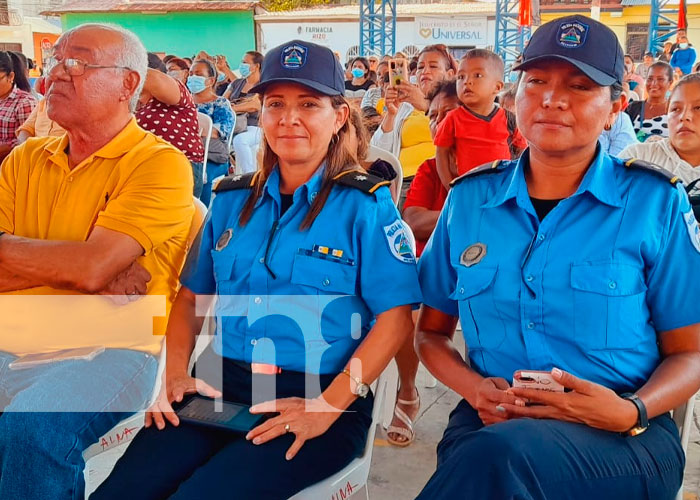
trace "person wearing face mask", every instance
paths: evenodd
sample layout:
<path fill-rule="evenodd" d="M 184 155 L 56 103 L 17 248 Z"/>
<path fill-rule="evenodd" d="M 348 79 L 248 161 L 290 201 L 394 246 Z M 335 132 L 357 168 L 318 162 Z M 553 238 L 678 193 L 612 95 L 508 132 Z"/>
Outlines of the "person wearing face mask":
<path fill-rule="evenodd" d="M 367 59 L 363 57 L 356 57 L 350 61 L 350 69 L 352 77 L 351 79 L 345 81 L 345 97 L 349 99 L 361 99 L 370 88 L 374 87 L 374 83 L 369 79 L 370 65 Z"/>
<path fill-rule="evenodd" d="M 180 58 L 174 57 L 165 62 L 167 73 L 168 75 L 181 83 L 186 86 L 189 73 L 189 64 L 185 60 Z"/>
<path fill-rule="evenodd" d="M 633 58 L 629 55 L 624 55 L 625 71 L 623 82 L 628 84 L 630 89 L 638 94 L 641 99 L 645 99 L 644 90 L 644 86 L 645 80 L 640 75 L 636 73 L 636 67 Z"/>
<path fill-rule="evenodd" d="M 250 92 L 250 89 L 260 81 L 260 72 L 264 58 L 261 53 L 254 51 L 245 52 L 238 69 L 242 78 L 233 80 L 224 93 L 224 97 L 231 101 L 232 107 L 237 116 L 235 135 L 233 141 L 233 148 L 236 159 L 236 172 L 241 173 L 253 172 L 256 168 L 256 158 L 262 136 L 259 126 L 259 113 L 261 109 L 261 103 L 257 94 Z"/>
<path fill-rule="evenodd" d="M 696 58 L 696 51 L 688 42 L 687 35 L 679 33 L 677 40 L 678 48 L 673 53 L 671 57 L 670 63 L 673 68 L 679 68 L 682 72 L 684 76 L 692 72 L 692 68 Z"/>
<path fill-rule="evenodd" d="M 209 116 L 212 120 L 213 124 L 212 134 L 209 146 L 206 168 L 207 181 L 203 186 L 201 200 L 207 206 L 211 198 L 212 180 L 228 173 L 229 157 L 229 152 L 227 143 L 229 135 L 233 132 L 234 116 L 230 103 L 226 98 L 216 95 L 214 88 L 216 81 L 217 70 L 212 62 L 206 59 L 201 59 L 193 61 L 187 82 L 188 89 L 192 92 L 198 111 Z"/>
<path fill-rule="evenodd" d="M 190 93 L 182 82 L 165 74 L 166 67 L 155 53 L 148 53 L 148 70 L 143 89 L 140 95 L 135 116 L 138 124 L 144 129 L 167 141 L 185 154 L 192 167 L 194 184 L 193 191 L 194 196 L 200 197 L 203 186 L 203 170 L 204 148 L 199 132 L 197 113 L 197 108 Z"/>

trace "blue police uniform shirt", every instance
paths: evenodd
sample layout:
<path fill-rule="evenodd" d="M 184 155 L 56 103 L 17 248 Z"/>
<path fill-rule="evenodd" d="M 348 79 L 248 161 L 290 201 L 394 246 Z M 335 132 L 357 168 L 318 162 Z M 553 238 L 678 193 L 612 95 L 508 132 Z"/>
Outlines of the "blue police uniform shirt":
<path fill-rule="evenodd" d="M 419 274 L 425 305 L 460 318 L 472 368 L 484 376 L 502 377 L 511 382 L 514 371 L 521 369 L 548 370 L 555 366 L 617 391 L 635 390 L 644 384 L 660 362 L 656 333 L 700 322 L 700 310 L 696 303 L 700 288 L 696 270 L 700 268 L 700 240 L 698 226 L 681 183 L 674 186 L 660 174 L 624 166 L 623 161 L 599 151 L 575 194 L 561 201 L 540 223 L 528 195 L 524 172 L 529 158 L 526 151 L 519 161 L 501 162 L 497 172 L 465 177 L 453 185 L 433 235 L 419 261 Z"/>
<path fill-rule="evenodd" d="M 398 306 L 420 304 L 421 298 L 415 259 L 407 243 L 405 229 L 387 187 L 381 187 L 372 194 L 347 186 L 335 185 L 312 226 L 303 232 L 299 228 L 322 184 L 323 165 L 309 180 L 295 191 L 292 205 L 280 218 L 279 170 L 275 168 L 266 183 L 249 222 L 243 226 L 238 225 L 240 212 L 251 191 L 242 189 L 217 193 L 203 228 L 187 260 L 181 279 L 182 284 L 197 294 L 216 294 L 217 333 L 213 343 L 215 351 L 226 357 L 242 361 L 274 364 L 288 370 L 323 374 L 340 372 L 368 332 L 378 314 Z"/>

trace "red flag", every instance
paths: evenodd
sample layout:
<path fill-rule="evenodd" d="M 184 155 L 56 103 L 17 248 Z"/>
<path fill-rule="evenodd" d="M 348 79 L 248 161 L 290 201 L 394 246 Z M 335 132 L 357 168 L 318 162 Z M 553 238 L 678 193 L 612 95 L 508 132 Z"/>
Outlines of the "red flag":
<path fill-rule="evenodd" d="M 532 26 L 531 7 L 531 0 L 520 0 L 519 5 L 518 25 L 522 26 Z"/>
<path fill-rule="evenodd" d="M 687 6 L 685 0 L 679 0 L 679 4 L 678 25 L 678 29 L 687 29 Z"/>

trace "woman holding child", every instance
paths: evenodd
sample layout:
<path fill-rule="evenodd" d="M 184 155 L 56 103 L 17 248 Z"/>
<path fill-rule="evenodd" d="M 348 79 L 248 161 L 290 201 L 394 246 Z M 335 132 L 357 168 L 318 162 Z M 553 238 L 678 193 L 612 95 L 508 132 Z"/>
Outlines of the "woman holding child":
<path fill-rule="evenodd" d="M 418 499 L 626 499 L 673 499 L 683 478 L 684 458 L 677 430 L 668 412 L 688 400 L 700 387 L 700 311 L 695 304 L 700 284 L 690 270 L 700 268 L 700 236 L 685 190 L 670 174 L 641 162 L 624 162 L 601 151 L 596 139 L 619 111 L 624 73 L 623 53 L 612 30 L 585 16 L 568 16 L 543 25 L 534 34 L 517 69 L 523 72 L 515 98 L 519 129 L 530 145 L 518 161 L 495 162 L 473 170 L 453 183 L 448 199 L 418 265 L 424 301 L 417 328 L 416 346 L 422 362 L 436 377 L 464 398 L 453 411 L 438 450 L 438 467 Z M 452 340 L 460 319 L 470 360 L 465 362 Z"/>

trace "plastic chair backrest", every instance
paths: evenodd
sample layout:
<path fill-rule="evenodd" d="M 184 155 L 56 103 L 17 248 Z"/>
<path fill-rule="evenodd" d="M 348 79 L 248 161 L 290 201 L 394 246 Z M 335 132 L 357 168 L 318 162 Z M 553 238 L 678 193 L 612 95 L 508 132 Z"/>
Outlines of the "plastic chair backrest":
<path fill-rule="evenodd" d="M 693 421 L 693 413 L 696 395 L 693 395 L 687 402 L 673 410 L 673 419 L 679 431 L 682 448 L 684 453 L 688 453 L 687 452 Z M 676 496 L 676 500 L 683 500 L 683 487 L 681 486 Z"/>
<path fill-rule="evenodd" d="M 237 120 L 237 116 L 236 113 L 233 113 L 233 123 L 232 128 L 227 141 L 227 145 L 229 154 L 231 153 L 232 149 L 232 142 L 234 135 L 233 131 L 235 130 Z"/>
<path fill-rule="evenodd" d="M 398 205 L 400 196 L 403 179 L 403 174 L 401 164 L 398 158 L 390 152 L 373 145 L 369 145 L 365 161 L 371 163 L 379 159 L 384 160 L 392 166 L 397 175 L 391 182 L 390 190 L 395 204 Z"/>
<path fill-rule="evenodd" d="M 203 183 L 206 183 L 206 168 L 213 125 L 212 119 L 204 113 L 198 112 L 197 114 L 198 118 L 199 134 L 203 138 L 204 146 L 203 171 Z"/>

